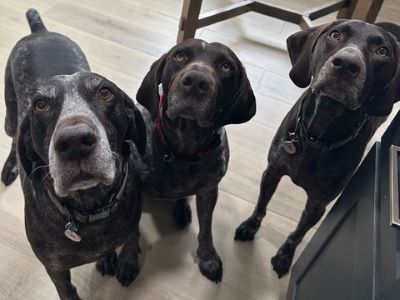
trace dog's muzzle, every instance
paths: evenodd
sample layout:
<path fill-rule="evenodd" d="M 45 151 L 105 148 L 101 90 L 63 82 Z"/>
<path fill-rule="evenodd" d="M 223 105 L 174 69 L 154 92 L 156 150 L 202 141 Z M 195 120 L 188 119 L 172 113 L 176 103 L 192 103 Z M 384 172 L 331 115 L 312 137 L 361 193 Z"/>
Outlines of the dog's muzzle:
<path fill-rule="evenodd" d="M 340 102 L 349 109 L 354 110 L 361 106 L 360 100 L 360 96 L 363 90 L 366 79 L 366 68 L 364 56 L 358 47 L 349 46 L 338 51 L 334 54 L 325 62 L 313 81 L 311 85 L 312 91 L 318 95 L 328 97 Z"/>
<path fill-rule="evenodd" d="M 180 72 L 174 80 L 170 88 L 168 98 L 168 107 L 166 111 L 166 114 L 172 121 L 179 117 L 186 119 L 195 121 L 202 127 L 212 126 L 216 108 L 216 90 L 215 73 L 209 66 L 201 64 L 193 64 Z"/>
<path fill-rule="evenodd" d="M 54 188 L 57 195 L 62 196 L 66 196 L 73 191 L 87 189 L 95 186 L 101 183 L 109 186 L 114 181 L 115 173 L 115 161 L 104 128 L 96 118 L 93 122 L 89 117 L 79 115 L 64 118 L 57 124 L 51 140 L 49 152 L 50 173 L 54 181 Z"/>

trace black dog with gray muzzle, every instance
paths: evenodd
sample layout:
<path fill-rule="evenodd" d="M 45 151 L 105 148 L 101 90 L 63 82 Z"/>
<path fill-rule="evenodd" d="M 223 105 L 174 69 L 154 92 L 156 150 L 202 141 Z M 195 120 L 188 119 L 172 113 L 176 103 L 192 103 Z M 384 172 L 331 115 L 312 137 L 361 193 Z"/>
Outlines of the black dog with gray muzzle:
<path fill-rule="evenodd" d="M 63 35 L 47 31 L 36 10 L 28 10 L 27 16 L 32 32 L 17 43 L 8 60 L 5 76 L 5 96 L 7 111 L 5 127 L 7 134 L 13 138 L 12 149 L 2 171 L 2 181 L 7 185 L 16 179 L 19 169 L 25 200 L 25 222 L 27 236 L 34 252 L 45 268 L 55 285 L 61 299 L 80 299 L 70 279 L 70 269 L 86 263 L 97 261 L 97 269 L 103 274 L 116 275 L 122 285 L 127 286 L 134 280 L 138 273 L 139 234 L 138 229 L 142 204 L 139 183 L 129 151 L 129 144 L 134 143 L 139 152 L 144 154 L 146 139 L 145 125 L 141 115 L 130 98 L 114 84 L 102 76 L 91 72 L 85 56 L 78 45 Z M 114 249 L 121 245 L 122 249 L 118 257 Z"/>

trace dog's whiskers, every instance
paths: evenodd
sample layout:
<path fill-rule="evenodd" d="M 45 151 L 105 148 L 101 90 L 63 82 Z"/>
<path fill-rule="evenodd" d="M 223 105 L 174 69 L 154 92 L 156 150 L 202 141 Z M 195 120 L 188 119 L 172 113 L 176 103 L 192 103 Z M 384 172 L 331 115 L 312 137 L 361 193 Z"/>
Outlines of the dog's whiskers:
<path fill-rule="evenodd" d="M 37 171 L 41 169 L 49 167 L 49 164 L 45 165 L 37 167 L 36 168 L 32 170 L 31 174 L 29 175 L 30 179 L 32 179 L 32 175 Z"/>
<path fill-rule="evenodd" d="M 44 182 L 46 178 L 50 175 L 50 172 L 47 172 L 47 175 L 46 173 L 42 180 L 42 182 Z"/>
<path fill-rule="evenodd" d="M 117 160 L 119 165 L 121 164 L 121 160 L 119 154 L 113 151 L 112 152 L 112 158 L 115 160 Z"/>

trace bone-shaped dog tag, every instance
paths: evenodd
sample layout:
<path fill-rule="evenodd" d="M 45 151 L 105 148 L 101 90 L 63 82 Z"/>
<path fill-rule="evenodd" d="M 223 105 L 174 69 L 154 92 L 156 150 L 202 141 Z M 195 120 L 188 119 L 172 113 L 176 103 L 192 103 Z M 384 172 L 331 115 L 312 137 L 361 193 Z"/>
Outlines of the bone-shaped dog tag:
<path fill-rule="evenodd" d="M 81 241 L 81 237 L 80 236 L 77 232 L 77 227 L 73 221 L 71 221 L 66 224 L 64 233 L 66 237 L 72 241 L 76 242 L 80 242 Z"/>
<path fill-rule="evenodd" d="M 72 241 L 76 242 L 80 242 L 81 241 L 81 237 L 75 232 L 69 229 L 68 229 L 64 231 L 65 236 Z"/>

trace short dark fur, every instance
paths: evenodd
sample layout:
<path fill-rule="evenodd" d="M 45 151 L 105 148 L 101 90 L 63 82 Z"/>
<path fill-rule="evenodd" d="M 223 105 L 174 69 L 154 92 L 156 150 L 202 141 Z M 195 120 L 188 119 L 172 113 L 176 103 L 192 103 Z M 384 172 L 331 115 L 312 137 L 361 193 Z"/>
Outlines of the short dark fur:
<path fill-rule="evenodd" d="M 77 44 L 66 37 L 46 30 L 37 12 L 29 9 L 27 16 L 33 33 L 21 39 L 14 48 L 7 63 L 5 81 L 7 114 L 5 127 L 7 132 L 13 139 L 12 150 L 2 171 L 2 181 L 8 185 L 17 177 L 16 152 L 20 158 L 18 166 L 25 198 L 25 222 L 27 236 L 34 252 L 45 268 L 55 285 L 61 299 L 80 299 L 75 288 L 71 283 L 70 268 L 96 261 L 98 270 L 103 274 L 116 275 L 122 285 L 127 286 L 134 280 L 138 273 L 138 240 L 139 236 L 138 229 L 142 203 L 140 190 L 132 162 L 128 157 L 124 141 L 129 139 L 134 141 L 139 149 L 145 148 L 145 126 L 141 115 L 129 97 L 115 85 L 101 76 L 91 72 L 85 56 Z M 67 218 L 59 212 L 50 200 L 48 192 L 55 194 L 52 179 L 49 175 L 49 143 L 58 121 L 65 97 L 72 87 L 77 89 L 76 95 L 84 99 L 92 111 L 104 126 L 111 149 L 117 157 L 116 161 L 129 160 L 129 178 L 118 208 L 107 218 L 89 223 L 78 223 L 82 241 L 77 243 L 67 239 L 64 233 Z M 116 163 L 116 173 L 114 182 L 109 185 L 100 184 L 85 190 L 78 190 L 59 200 L 71 207 L 89 210 L 106 204 L 112 194 L 119 190 L 124 175 L 121 169 L 122 164 Z M 108 102 L 96 102 L 94 96 L 101 85 L 107 85 L 113 92 L 114 98 Z M 35 112 L 33 107 L 39 92 L 39 98 L 54 97 L 48 99 L 52 107 L 46 112 Z M 79 72 L 66 84 L 58 74 L 73 74 Z M 117 259 L 115 250 L 119 245 L 124 245 Z M 56 97 L 47 95 L 48 90 L 55 91 Z M 92 81 L 100 82 L 100 86 L 93 86 Z"/>
<path fill-rule="evenodd" d="M 252 240 L 260 226 L 262 220 L 266 213 L 266 208 L 282 176 L 288 175 L 294 183 L 304 188 L 308 196 L 306 206 L 296 230 L 292 233 L 271 260 L 274 269 L 280 277 L 287 273 L 291 264 L 296 247 L 302 240 L 307 231 L 320 220 L 328 203 L 337 197 L 352 175 L 360 161 L 368 142 L 379 126 L 391 111 L 395 99 L 399 98 L 396 89 L 399 84 L 399 45 L 392 35 L 374 25 L 359 21 L 348 21 L 341 20 L 328 24 L 297 32 L 288 38 L 287 42 L 289 54 L 293 65 L 290 76 L 294 83 L 300 87 L 311 85 L 288 113 L 278 129 L 269 151 L 268 166 L 263 175 L 258 202 L 252 215 L 236 229 L 235 240 Z M 303 141 L 303 150 L 293 155 L 286 152 L 283 147 L 283 142 L 288 140 L 288 134 L 295 130 L 299 108 L 302 102 L 303 122 L 308 135 L 331 144 L 349 135 L 362 115 L 368 117 L 358 133 L 344 144 L 325 149 L 313 145 L 312 141 Z M 363 68 L 365 80 L 357 98 L 350 101 L 348 97 L 341 97 L 339 101 L 333 97 L 340 90 L 346 94 L 359 78 L 358 74 Z M 324 69 L 328 75 L 319 84 L 325 88 L 324 95 L 319 94 L 318 87 L 315 83 L 320 75 L 320 70 L 330 58 L 341 58 Z M 384 44 L 389 50 L 389 56 L 378 57 L 376 50 Z"/>
<path fill-rule="evenodd" d="M 225 174 L 228 166 L 229 150 L 224 125 L 247 122 L 255 113 L 255 98 L 241 62 L 229 48 L 219 43 L 207 43 L 201 40 L 192 39 L 177 45 L 155 62 L 144 79 L 137 95 L 137 101 L 147 109 L 143 114 L 147 126 L 148 146 L 143 173 L 144 193 L 156 198 L 176 200 L 175 217 L 176 224 L 180 227 L 185 227 L 191 220 L 191 212 L 186 197 L 195 194 L 200 225 L 198 254 L 200 271 L 209 279 L 219 283 L 222 277 L 222 262 L 213 245 L 211 224 L 213 211 L 217 200 L 219 182 Z M 159 98 L 157 87 L 161 82 L 167 99 L 161 113 L 163 126 L 170 145 L 169 150 L 161 143 L 156 129 L 157 109 Z M 217 134 L 221 143 L 200 159 L 196 159 L 195 153 L 210 142 Z M 173 153 L 169 162 L 163 159 L 166 153 L 170 154 L 171 148 Z"/>

